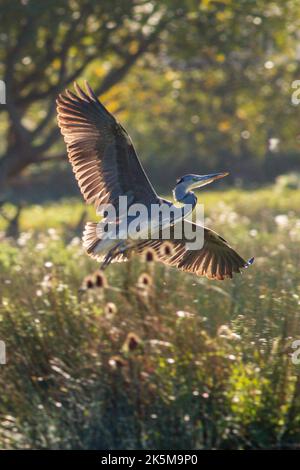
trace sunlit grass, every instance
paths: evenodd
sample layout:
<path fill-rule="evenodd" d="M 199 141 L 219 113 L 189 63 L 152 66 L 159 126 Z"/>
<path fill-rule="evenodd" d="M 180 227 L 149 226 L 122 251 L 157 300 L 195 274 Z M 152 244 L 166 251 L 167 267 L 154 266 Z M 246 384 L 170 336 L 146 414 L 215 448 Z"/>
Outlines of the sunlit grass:
<path fill-rule="evenodd" d="M 2 238 L 0 249 L 0 338 L 7 342 L 7 365 L 1 366 L 0 447 L 59 448 L 255 448 L 295 446 L 300 438 L 300 412 L 299 369 L 291 362 L 292 342 L 300 336 L 300 276 L 299 267 L 300 217 L 299 192 L 290 190 L 278 193 L 271 188 L 251 192 L 233 191 L 203 193 L 208 225 L 220 232 L 246 257 L 256 256 L 255 264 L 231 281 L 215 282 L 178 272 L 160 264 L 136 259 L 129 263 L 109 266 L 104 283 L 96 280 L 97 264 L 85 255 L 81 247 L 78 230 L 84 207 L 79 199 L 38 207 L 23 208 L 20 224 L 20 234 L 17 240 Z M 86 219 L 95 220 L 94 208 L 89 208 Z M 14 214 L 14 207 L 4 207 L 8 215 Z M 1 221 L 0 230 L 4 230 L 7 222 Z"/>
<path fill-rule="evenodd" d="M 204 204 L 205 214 L 209 216 L 212 213 L 220 214 L 224 210 L 224 206 L 232 209 L 241 217 L 245 216 L 251 218 L 251 222 L 255 226 L 260 223 L 268 216 L 273 216 L 284 213 L 300 214 L 300 207 L 299 203 L 300 191 L 286 189 L 281 191 L 272 187 L 270 188 L 260 189 L 253 191 L 244 191 L 236 189 L 216 192 L 212 191 L 205 192 L 198 191 L 199 202 Z M 20 222 L 22 230 L 34 230 L 41 231 L 41 228 L 45 229 L 50 228 L 58 228 L 63 229 L 70 226 L 76 225 L 85 209 L 88 215 L 91 220 L 97 220 L 95 213 L 94 208 L 90 206 L 84 206 L 81 199 L 68 199 L 54 203 L 50 203 L 43 205 L 34 205 L 29 207 L 25 207 L 22 213 Z M 14 214 L 14 206 L 7 205 L 4 210 L 9 216 Z M 0 230 L 5 228 L 6 223 L 4 219 L 0 216 Z M 165 196 L 171 198 L 171 196 Z"/>

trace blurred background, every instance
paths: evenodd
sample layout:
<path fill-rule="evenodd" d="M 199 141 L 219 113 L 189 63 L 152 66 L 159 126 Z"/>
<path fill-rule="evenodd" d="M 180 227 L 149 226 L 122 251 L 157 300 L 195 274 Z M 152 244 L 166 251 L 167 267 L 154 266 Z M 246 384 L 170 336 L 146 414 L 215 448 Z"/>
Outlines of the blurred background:
<path fill-rule="evenodd" d="M 177 176 L 191 171 L 204 173 L 219 169 L 229 169 L 232 174 L 228 183 L 250 187 L 272 182 L 279 174 L 296 171 L 299 167 L 299 141 L 298 108 L 291 104 L 292 84 L 300 75 L 299 22 L 299 1 L 293 1 L 166 1 L 49 1 L 41 2 L 25 1 L 3 1 L 1 9 L 1 43 L 0 74 L 6 84 L 7 106 L 1 106 L 1 156 L 0 163 L 1 185 L 8 184 L 14 197 L 26 196 L 30 199 L 53 198 L 78 193 L 65 156 L 65 150 L 55 119 L 55 101 L 57 94 L 76 80 L 88 79 L 106 105 L 126 125 L 149 172 L 160 189 L 171 188 Z"/>
<path fill-rule="evenodd" d="M 299 367 L 292 361 L 293 341 L 299 337 L 300 283 L 299 273 L 300 211 L 300 136 L 297 82 L 300 78 L 300 1 L 230 0 L 43 0 L 2 0 L 0 7 L 0 78 L 6 85 L 6 104 L 0 104 L 0 339 L 7 343 L 7 365 L 0 365 L 0 447 L 5 448 L 149 448 L 160 449 L 231 448 L 288 448 L 300 446 L 300 390 Z M 230 172 L 230 177 L 199 195 L 206 208 L 207 224 L 221 233 L 244 257 L 256 256 L 256 265 L 231 282 L 213 283 L 143 260 L 109 268 L 105 279 L 82 250 L 80 238 L 86 220 L 96 220 L 92 208 L 85 208 L 67 159 L 65 147 L 56 122 L 55 99 L 60 91 L 86 78 L 106 106 L 125 126 L 156 189 L 168 197 L 178 176 L 188 173 Z"/>

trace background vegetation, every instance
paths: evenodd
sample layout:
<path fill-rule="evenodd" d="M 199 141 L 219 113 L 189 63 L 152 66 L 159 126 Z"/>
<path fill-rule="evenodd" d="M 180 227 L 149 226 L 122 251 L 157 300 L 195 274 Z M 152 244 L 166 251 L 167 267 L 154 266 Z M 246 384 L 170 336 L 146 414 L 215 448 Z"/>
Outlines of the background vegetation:
<path fill-rule="evenodd" d="M 230 183 L 261 184 L 284 172 L 297 170 L 299 163 L 298 107 L 291 104 L 292 84 L 300 75 L 299 27 L 300 23 L 299 0 L 258 1 L 138 0 L 111 1 L 85 0 L 45 0 L 42 5 L 38 0 L 5 0 L 1 3 L 0 74 L 7 87 L 7 106 L 0 106 L 0 128 L 4 137 L 0 144 L 0 184 L 3 192 L 7 191 L 8 197 L 53 198 L 76 190 L 70 170 L 66 166 L 65 151 L 55 119 L 55 99 L 58 93 L 75 80 L 88 79 L 102 99 L 127 127 L 154 181 L 164 189 L 171 186 L 179 174 L 197 170 L 205 172 L 218 168 L 232 170 Z M 49 179 L 49 168 L 56 183 L 47 190 L 44 185 Z M 38 185 L 35 192 L 30 182 L 33 177 Z M 30 179 L 24 189 L 24 175 Z"/>
<path fill-rule="evenodd" d="M 285 190 L 274 197 L 274 188 L 251 192 L 231 191 L 206 195 L 206 203 L 210 224 L 223 233 L 246 256 L 256 255 L 256 264 L 241 276 L 227 282 L 217 283 L 172 270 L 159 264 L 140 261 L 109 267 L 106 280 L 93 274 L 97 266 L 84 254 L 77 234 L 83 206 L 77 201 L 26 208 L 21 219 L 21 231 L 16 240 L 3 238 L 0 251 L 2 301 L 0 323 L 0 335 L 7 343 L 8 364 L 1 367 L 0 385 L 1 445 L 5 447 L 54 448 L 150 448 L 154 449 L 235 448 L 277 448 L 298 446 L 300 434 L 300 390 L 299 367 L 291 362 L 292 342 L 299 337 L 300 292 L 299 261 L 300 222 L 299 195 L 295 190 Z"/>
<path fill-rule="evenodd" d="M 6 82 L 7 104 L 0 107 L 0 339 L 7 343 L 7 365 L 0 365 L 0 448 L 165 449 L 228 448 L 299 448 L 300 431 L 300 367 L 292 363 L 292 343 L 300 336 L 300 305 L 299 244 L 300 240 L 299 111 L 291 102 L 292 81 L 300 78 L 299 30 L 300 2 L 296 0 L 283 1 L 137 0 L 132 1 L 54 0 L 4 0 L 0 7 L 1 19 L 0 78 Z M 177 176 L 185 173 L 230 170 L 231 176 L 224 191 L 200 193 L 205 204 L 207 224 L 219 232 L 246 257 L 256 256 L 255 265 L 229 282 L 210 282 L 142 259 L 108 268 L 105 279 L 97 271 L 97 266 L 82 250 L 80 239 L 85 220 L 95 220 L 93 209 L 84 207 L 69 167 L 55 120 L 55 96 L 65 87 L 86 77 L 111 111 L 115 113 L 129 131 L 154 184 L 165 194 L 171 190 Z"/>

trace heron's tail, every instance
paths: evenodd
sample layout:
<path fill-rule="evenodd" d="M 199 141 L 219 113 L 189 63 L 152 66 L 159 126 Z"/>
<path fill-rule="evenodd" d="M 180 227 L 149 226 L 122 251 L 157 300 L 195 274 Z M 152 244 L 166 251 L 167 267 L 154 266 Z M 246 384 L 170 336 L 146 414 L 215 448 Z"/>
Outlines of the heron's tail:
<path fill-rule="evenodd" d="M 118 245 L 118 241 L 110 237 L 108 233 L 104 230 L 105 224 L 98 223 L 92 222 L 87 222 L 85 226 L 82 239 L 83 241 L 83 245 L 86 250 L 88 255 L 100 262 L 102 262 L 106 259 L 108 259 L 108 253 L 110 258 L 108 264 L 111 262 L 119 262 L 126 261 L 127 257 L 125 253 L 113 252 L 113 251 Z"/>
<path fill-rule="evenodd" d="M 93 257 L 97 258 L 97 249 L 99 245 L 101 242 L 101 234 L 98 233 L 98 227 L 97 229 L 98 224 L 95 222 L 87 222 L 85 226 L 82 239 L 83 241 L 83 245 L 89 255 Z"/>

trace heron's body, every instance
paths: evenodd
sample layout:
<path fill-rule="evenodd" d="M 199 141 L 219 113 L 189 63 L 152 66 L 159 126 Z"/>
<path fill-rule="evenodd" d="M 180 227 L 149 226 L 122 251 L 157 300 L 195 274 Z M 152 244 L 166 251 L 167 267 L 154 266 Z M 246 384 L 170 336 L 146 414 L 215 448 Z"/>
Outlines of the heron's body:
<path fill-rule="evenodd" d="M 175 206 L 172 202 L 162 198 L 157 201 L 159 208 L 165 207 L 172 211 L 173 218 L 170 225 L 170 220 L 167 218 L 156 219 L 151 217 L 151 212 L 143 219 L 139 225 L 138 239 L 132 236 L 128 230 L 129 225 L 136 220 L 136 216 L 128 216 L 127 212 L 123 216 L 117 217 L 116 223 L 107 223 L 107 218 L 98 223 L 88 223 L 85 229 L 84 236 L 84 242 L 89 254 L 100 260 L 102 254 L 104 260 L 106 254 L 118 247 L 118 255 L 123 254 L 122 258 L 125 258 L 124 252 L 130 253 L 132 251 L 141 249 L 154 233 L 155 237 L 163 239 L 163 230 L 182 221 L 191 213 L 195 206 L 197 201 L 196 197 L 191 197 L 187 197 L 185 203 L 182 208 Z M 95 242 L 91 247 L 90 240 L 90 236 Z M 109 261 L 113 261 L 115 257 L 109 258 Z M 117 260 L 121 260 L 119 255 Z M 187 208 L 190 210 L 185 210 Z"/>
<path fill-rule="evenodd" d="M 158 260 L 175 267 L 214 279 L 230 278 L 249 264 L 233 250 L 224 239 L 210 229 L 201 227 L 186 220 L 186 215 L 194 209 L 197 199 L 191 189 L 202 186 L 226 175 L 228 173 L 219 173 L 208 175 L 186 175 L 178 181 L 173 192 L 174 198 L 181 204 L 181 208 L 176 208 L 173 203 L 159 197 L 149 181 L 139 161 L 130 138 L 124 129 L 99 101 L 88 85 L 86 94 L 75 83 L 76 95 L 66 89 L 66 95 L 60 95 L 57 101 L 58 122 L 67 145 L 68 155 L 81 191 L 87 203 L 94 203 L 98 212 L 105 204 L 111 204 L 117 212 L 118 218 L 112 222 L 105 218 L 99 223 L 88 222 L 84 230 L 83 242 L 88 254 L 106 265 L 113 261 L 126 261 L 133 253 L 142 254 L 150 248 L 155 251 Z M 130 235 L 124 226 L 128 226 L 134 220 L 133 216 L 127 215 L 127 211 L 121 212 L 120 196 L 126 196 L 128 208 L 141 203 L 151 215 L 151 208 L 156 205 L 160 207 L 165 204 L 175 211 L 170 222 L 163 219 L 156 223 L 157 232 L 155 237 L 149 239 L 149 224 L 151 216 L 147 215 L 141 227 L 138 239 Z M 175 235 L 179 223 L 184 228 L 204 232 L 204 243 L 202 248 L 195 250 L 188 249 L 184 229 L 182 239 L 177 239 Z M 173 249 L 165 252 L 161 249 L 166 240 Z"/>

